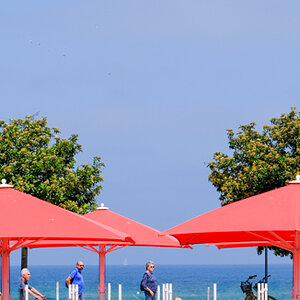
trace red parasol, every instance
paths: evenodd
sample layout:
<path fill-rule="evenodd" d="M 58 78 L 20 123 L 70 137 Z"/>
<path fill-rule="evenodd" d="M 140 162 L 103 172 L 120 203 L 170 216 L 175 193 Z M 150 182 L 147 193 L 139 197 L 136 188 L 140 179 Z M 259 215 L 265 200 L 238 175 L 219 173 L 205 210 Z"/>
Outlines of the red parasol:
<path fill-rule="evenodd" d="M 191 244 L 206 243 L 210 245 L 215 245 L 221 248 L 259 246 L 276 246 L 291 251 L 294 259 L 294 277 L 293 300 L 300 299 L 300 237 L 299 233 L 300 227 L 300 176 L 297 174 L 297 180 L 292 182 L 286 186 L 232 203 L 199 216 L 166 231 L 165 234 L 170 234 L 177 238 L 182 245 Z"/>
<path fill-rule="evenodd" d="M 61 240 L 78 241 L 88 241 L 123 242 L 133 242 L 130 236 L 117 230 L 88 219 L 49 203 L 14 189 L 3 180 L 0 186 L 0 206 L 1 210 L 0 227 L 0 250 L 2 258 L 2 300 L 9 300 L 9 258 L 10 252 L 25 246 L 30 246 L 30 244 L 37 241 L 46 240 L 63 241 Z"/>
<path fill-rule="evenodd" d="M 182 247 L 179 243 L 175 238 L 170 236 L 162 235 L 161 232 L 150 227 L 132 220 L 128 218 L 118 214 L 111 211 L 106 207 L 102 203 L 100 207 L 95 211 L 87 214 L 85 216 L 90 219 L 112 227 L 121 230 L 129 235 L 134 239 L 134 243 L 130 244 L 130 246 L 143 246 L 166 247 Z M 100 264 L 99 279 L 99 286 L 100 300 L 104 299 L 105 295 L 105 255 L 110 252 L 124 247 L 129 244 L 119 243 L 115 243 L 114 245 L 104 244 L 100 245 L 98 251 Z"/>

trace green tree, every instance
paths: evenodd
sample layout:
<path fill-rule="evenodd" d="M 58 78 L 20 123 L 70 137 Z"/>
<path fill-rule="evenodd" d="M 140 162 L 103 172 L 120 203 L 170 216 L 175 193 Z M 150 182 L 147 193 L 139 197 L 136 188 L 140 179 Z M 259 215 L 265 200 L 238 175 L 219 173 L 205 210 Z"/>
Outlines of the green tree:
<path fill-rule="evenodd" d="M 78 142 L 78 136 L 74 133 L 67 139 L 59 138 L 60 130 L 56 128 L 48 128 L 46 118 L 36 119 L 32 116 L 28 116 L 23 119 L 11 119 L 7 124 L 4 120 L 0 121 L 0 178 L 4 178 L 18 190 L 32 195 L 68 210 L 81 214 L 95 210 L 96 206 L 96 197 L 100 192 L 102 188 L 101 183 L 103 181 L 102 170 L 105 165 L 98 156 L 94 157 L 91 163 L 77 166 L 75 156 L 82 150 L 82 146 Z M 22 248 L 21 268 L 27 267 L 27 248 Z"/>
<path fill-rule="evenodd" d="M 48 128 L 46 118 L 36 119 L 32 116 L 28 116 L 24 119 L 10 119 L 9 123 L 0 120 L 0 177 L 4 178 L 18 190 L 27 193 L 61 207 L 80 214 L 84 214 L 95 209 L 96 205 L 96 201 L 95 197 L 99 194 L 102 188 L 100 183 L 104 180 L 101 174 L 104 164 L 98 156 L 94 157 L 92 163 L 76 166 L 75 156 L 82 150 L 82 146 L 78 142 L 78 135 L 72 134 L 67 140 L 59 137 L 60 131 L 56 128 Z"/>
<path fill-rule="evenodd" d="M 274 118 L 269 122 L 272 124 L 264 126 L 261 133 L 255 130 L 255 122 L 245 125 L 240 126 L 236 135 L 231 128 L 227 132 L 229 143 L 229 147 L 232 153 L 232 156 L 219 152 L 214 153 L 214 159 L 207 164 L 211 171 L 209 179 L 220 194 L 221 205 L 223 205 L 274 189 L 284 186 L 290 181 L 295 179 L 296 174 L 300 174 L 300 114 L 293 107 L 289 113 L 283 114 L 278 118 Z M 274 247 L 272 247 L 276 255 L 284 256 L 290 252 Z M 260 254 L 263 248 L 258 248 Z"/>

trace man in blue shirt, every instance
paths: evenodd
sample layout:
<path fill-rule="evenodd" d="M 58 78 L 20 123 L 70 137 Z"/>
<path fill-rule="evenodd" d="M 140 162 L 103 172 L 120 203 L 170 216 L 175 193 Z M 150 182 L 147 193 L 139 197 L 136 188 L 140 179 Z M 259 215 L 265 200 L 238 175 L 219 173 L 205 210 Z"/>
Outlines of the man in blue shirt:
<path fill-rule="evenodd" d="M 84 265 L 82 261 L 78 261 L 76 265 L 76 267 L 69 275 L 66 280 L 66 282 L 68 286 L 71 284 L 77 284 L 78 286 L 78 288 L 79 300 L 84 300 L 84 293 L 83 295 L 84 289 L 84 282 L 83 277 L 81 273 L 84 267 Z"/>

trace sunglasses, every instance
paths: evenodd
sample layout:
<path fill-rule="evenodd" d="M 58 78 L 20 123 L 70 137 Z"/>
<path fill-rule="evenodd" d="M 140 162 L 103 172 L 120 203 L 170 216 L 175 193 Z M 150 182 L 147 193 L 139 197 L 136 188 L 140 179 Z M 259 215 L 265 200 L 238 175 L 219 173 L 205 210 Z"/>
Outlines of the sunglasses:
<path fill-rule="evenodd" d="M 149 268 L 154 268 L 154 266 L 149 266 Z"/>

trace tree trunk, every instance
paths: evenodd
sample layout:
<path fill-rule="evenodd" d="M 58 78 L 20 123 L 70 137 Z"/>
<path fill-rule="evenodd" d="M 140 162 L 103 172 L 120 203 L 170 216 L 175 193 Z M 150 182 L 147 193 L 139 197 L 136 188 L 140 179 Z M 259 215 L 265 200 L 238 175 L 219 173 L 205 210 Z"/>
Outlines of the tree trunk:
<path fill-rule="evenodd" d="M 23 247 L 22 249 L 21 258 L 21 271 L 23 268 L 27 268 L 28 266 L 28 249 L 27 247 Z"/>
<path fill-rule="evenodd" d="M 27 247 L 23 247 L 21 250 L 21 271 L 23 268 L 27 268 L 28 264 L 28 249 Z M 23 300 L 23 297 L 21 291 L 20 294 L 20 300 Z"/>

